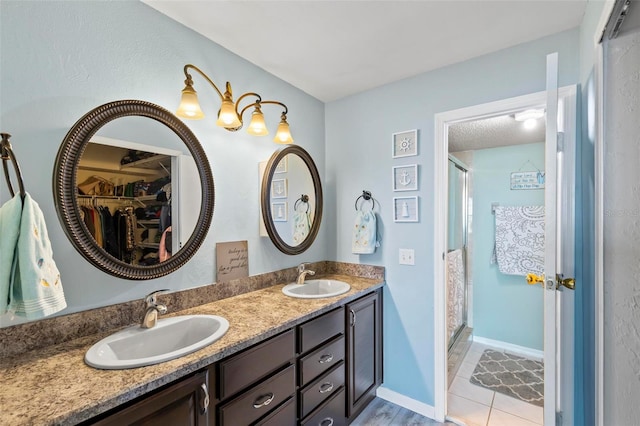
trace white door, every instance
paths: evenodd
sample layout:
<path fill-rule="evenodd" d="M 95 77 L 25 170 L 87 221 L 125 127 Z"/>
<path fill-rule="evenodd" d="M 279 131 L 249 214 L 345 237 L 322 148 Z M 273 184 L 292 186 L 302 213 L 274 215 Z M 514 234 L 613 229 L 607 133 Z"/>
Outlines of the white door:
<path fill-rule="evenodd" d="M 545 366 L 544 387 L 544 422 L 545 426 L 567 424 L 573 424 L 573 411 L 574 295 L 570 278 L 574 276 L 573 254 L 574 234 L 573 205 L 575 149 L 572 142 L 574 138 L 564 138 L 564 121 L 575 127 L 575 116 L 566 117 L 565 101 L 559 104 L 558 89 L 558 53 L 547 55 L 547 103 L 545 167 L 546 176 L 545 195 L 545 269 L 544 298 L 544 362 Z"/>

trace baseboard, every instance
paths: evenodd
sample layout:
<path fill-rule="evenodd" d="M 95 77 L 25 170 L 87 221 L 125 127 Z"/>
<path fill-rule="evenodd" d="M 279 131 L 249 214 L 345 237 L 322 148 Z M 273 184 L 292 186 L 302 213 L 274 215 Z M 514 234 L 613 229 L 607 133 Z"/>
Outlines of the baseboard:
<path fill-rule="evenodd" d="M 544 351 L 534 349 L 505 342 L 481 337 L 474 335 L 473 337 L 473 341 L 478 343 L 487 345 L 502 349 L 511 353 L 525 356 L 535 358 L 538 360 L 544 360 Z"/>
<path fill-rule="evenodd" d="M 376 390 L 376 395 L 380 398 L 427 417 L 435 420 L 435 408 L 432 406 L 421 402 L 381 386 Z"/>

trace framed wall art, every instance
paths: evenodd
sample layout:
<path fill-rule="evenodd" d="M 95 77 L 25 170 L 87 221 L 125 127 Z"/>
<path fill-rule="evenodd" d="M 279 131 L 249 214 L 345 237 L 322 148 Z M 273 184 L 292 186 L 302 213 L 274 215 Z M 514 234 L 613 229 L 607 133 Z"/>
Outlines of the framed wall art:
<path fill-rule="evenodd" d="M 287 178 L 283 179 L 273 179 L 271 186 L 271 198 L 287 198 L 288 194 Z"/>
<path fill-rule="evenodd" d="M 418 164 L 410 164 L 412 165 L 396 166 L 393 167 L 393 191 L 413 191 L 418 190 Z"/>
<path fill-rule="evenodd" d="M 412 196 L 410 197 L 393 197 L 393 214 L 394 222 L 419 222 L 419 211 L 418 196 Z"/>
<path fill-rule="evenodd" d="M 392 157 L 397 158 L 418 155 L 418 133 L 417 129 L 415 129 L 392 134 Z"/>
<path fill-rule="evenodd" d="M 287 172 L 288 168 L 287 167 L 287 156 L 286 156 L 282 158 L 282 159 L 278 164 L 275 169 L 274 173 L 283 173 Z"/>
<path fill-rule="evenodd" d="M 284 202 L 275 202 L 271 203 L 272 218 L 274 222 L 285 222 L 288 220 L 287 213 L 288 209 L 287 202 L 283 201 Z"/>

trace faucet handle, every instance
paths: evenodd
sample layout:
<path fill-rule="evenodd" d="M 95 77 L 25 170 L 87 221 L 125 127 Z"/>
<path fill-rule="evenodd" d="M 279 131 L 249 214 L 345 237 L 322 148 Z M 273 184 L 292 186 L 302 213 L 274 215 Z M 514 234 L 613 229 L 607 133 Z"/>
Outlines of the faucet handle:
<path fill-rule="evenodd" d="M 171 290 L 168 289 L 163 289 L 152 292 L 145 297 L 145 302 L 147 306 L 151 305 L 155 305 L 157 302 L 157 295 L 167 293 Z"/>
<path fill-rule="evenodd" d="M 304 262 L 300 264 L 297 269 L 299 274 L 305 271 L 307 266 L 311 264 L 310 262 Z"/>

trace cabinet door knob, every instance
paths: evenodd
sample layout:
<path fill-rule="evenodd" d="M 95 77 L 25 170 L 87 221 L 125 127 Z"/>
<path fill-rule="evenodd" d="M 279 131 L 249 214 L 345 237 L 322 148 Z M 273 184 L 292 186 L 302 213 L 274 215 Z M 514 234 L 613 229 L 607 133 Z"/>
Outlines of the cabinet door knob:
<path fill-rule="evenodd" d="M 253 406 L 253 407 L 257 409 L 262 407 L 267 406 L 273 401 L 275 397 L 274 393 L 269 393 L 259 397 L 254 401 Z"/>
<path fill-rule="evenodd" d="M 205 414 L 207 412 L 210 401 L 210 397 L 209 396 L 207 387 L 205 383 L 201 383 L 201 388 L 204 394 L 204 398 L 203 398 L 201 414 Z"/>
<path fill-rule="evenodd" d="M 333 418 L 329 417 L 328 417 L 324 419 L 319 423 L 319 426 L 332 426 L 334 422 Z"/>
<path fill-rule="evenodd" d="M 325 382 L 320 386 L 319 391 L 322 394 L 327 393 L 332 391 L 334 387 L 334 384 L 330 382 Z"/>
<path fill-rule="evenodd" d="M 333 359 L 333 354 L 326 354 L 321 356 L 318 362 L 321 364 L 330 363 Z"/>

